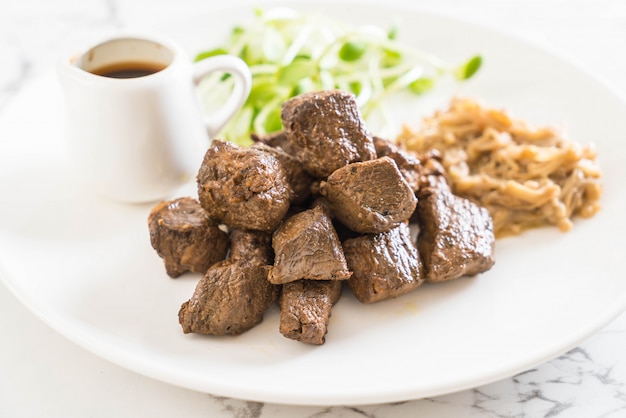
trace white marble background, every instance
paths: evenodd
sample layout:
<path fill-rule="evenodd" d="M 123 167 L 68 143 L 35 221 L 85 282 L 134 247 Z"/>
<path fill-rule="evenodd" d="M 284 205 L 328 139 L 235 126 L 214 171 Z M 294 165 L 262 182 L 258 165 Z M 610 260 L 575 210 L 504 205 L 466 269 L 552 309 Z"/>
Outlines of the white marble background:
<path fill-rule="evenodd" d="M 604 417 L 611 418 L 626 417 L 626 313 L 573 350 L 536 368 L 507 379 L 455 394 L 401 403 L 365 406 L 300 407 L 258 403 L 215 397 L 182 389 L 145 378 L 111 364 L 76 346 L 51 330 L 22 306 L 4 286 L 0 284 L 0 417 L 161 417 L 304 418 L 460 417 Z M 114 28 L 139 28 L 182 17 L 210 7 L 212 0 L 81 0 L 0 0 L 0 115 L 28 82 L 51 69 L 61 53 L 84 38 L 97 36 Z M 445 0 L 436 2 L 417 0 L 410 4 L 479 22 L 548 44 L 568 55 L 610 83 L 626 98 L 626 3 L 622 0 Z"/>

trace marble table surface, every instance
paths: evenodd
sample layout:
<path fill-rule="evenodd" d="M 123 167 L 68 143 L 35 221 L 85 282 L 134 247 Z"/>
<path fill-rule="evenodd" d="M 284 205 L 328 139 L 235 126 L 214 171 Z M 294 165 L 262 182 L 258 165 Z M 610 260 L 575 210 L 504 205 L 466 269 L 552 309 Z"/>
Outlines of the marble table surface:
<path fill-rule="evenodd" d="M 400 403 L 360 406 L 288 406 L 217 397 L 176 387 L 141 376 L 112 364 L 84 350 L 56 333 L 22 306 L 4 285 L 0 286 L 0 417 L 209 417 L 258 418 L 327 417 L 331 418 L 436 417 L 626 417 L 626 312 L 572 350 L 540 366 L 503 380 L 457 393 Z M 27 0 L 13 1 L 3 0 L 0 7 L 0 116 L 30 81 L 51 70 L 61 53 L 87 37 L 96 37 L 113 29 L 135 29 L 186 16 L 210 7 L 212 0 L 179 0 L 172 2 L 161 0 Z M 550 46 L 568 56 L 611 84 L 622 96 L 626 98 L 626 4 L 621 0 L 476 0 L 472 1 L 446 0 L 435 2 L 417 0 L 407 3 L 430 10 L 488 25 Z"/>

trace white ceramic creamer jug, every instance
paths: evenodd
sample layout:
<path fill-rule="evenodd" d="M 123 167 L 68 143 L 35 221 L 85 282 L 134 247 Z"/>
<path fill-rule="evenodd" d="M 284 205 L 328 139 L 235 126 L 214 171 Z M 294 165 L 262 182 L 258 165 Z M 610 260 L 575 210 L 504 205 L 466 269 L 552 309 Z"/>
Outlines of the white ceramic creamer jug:
<path fill-rule="evenodd" d="M 62 61 L 58 67 L 58 73 L 66 100 L 69 127 L 68 150 L 70 159 L 79 181 L 87 185 L 99 194 L 125 202 L 150 202 L 165 198 L 183 183 L 195 176 L 209 142 L 241 107 L 249 95 L 251 84 L 250 71 L 244 62 L 237 57 L 225 55 L 211 57 L 193 64 L 180 46 L 170 40 L 151 35 L 123 35 L 105 40 L 77 55 Z M 230 96 L 219 110 L 210 115 L 204 115 L 198 100 L 196 90 L 199 82 L 207 74 L 215 71 L 223 71 L 233 75 L 234 87 Z"/>

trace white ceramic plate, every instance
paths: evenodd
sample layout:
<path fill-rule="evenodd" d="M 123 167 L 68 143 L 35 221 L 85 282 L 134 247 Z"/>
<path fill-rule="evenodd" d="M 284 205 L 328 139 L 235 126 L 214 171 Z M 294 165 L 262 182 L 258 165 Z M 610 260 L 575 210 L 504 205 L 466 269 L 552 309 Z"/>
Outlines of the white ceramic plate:
<path fill-rule="evenodd" d="M 160 260 L 150 247 L 146 219 L 150 205 L 125 206 L 100 199 L 77 185 L 65 167 L 63 98 L 52 73 L 24 89 L 0 119 L 0 276 L 17 297 L 43 320 L 81 346 L 134 371 L 187 388 L 251 400 L 297 404 L 361 404 L 403 400 L 453 392 L 513 375 L 563 353 L 613 319 L 626 307 L 626 284 L 622 262 L 626 249 L 626 185 L 626 140 L 626 106 L 607 87 L 553 54 L 488 29 L 442 17 L 394 7 L 333 2 L 332 10 L 323 4 L 311 7 L 330 10 L 340 18 L 386 26 L 399 19 L 403 40 L 422 44 L 453 63 L 480 51 L 486 62 L 478 77 L 463 87 L 462 93 L 480 97 L 491 106 L 502 106 L 535 124 L 564 123 L 575 141 L 596 142 L 605 176 L 603 210 L 593 219 L 577 222 L 573 231 L 566 234 L 547 228 L 497 242 L 497 266 L 482 276 L 423 287 L 395 300 L 368 306 L 359 304 L 347 291 L 333 311 L 326 345 L 313 347 L 283 338 L 278 331 L 278 311 L 272 308 L 260 326 L 238 337 L 215 338 L 183 334 L 176 318 L 179 307 L 191 294 L 199 276 L 189 275 L 173 280 L 166 276 Z M 246 18 L 249 11 L 241 8 L 194 18 L 165 30 L 194 52 L 207 45 L 210 31 L 226 34 L 231 24 Z M 424 100 L 403 103 L 403 110 L 415 121 L 449 99 L 449 92 L 440 92 Z"/>

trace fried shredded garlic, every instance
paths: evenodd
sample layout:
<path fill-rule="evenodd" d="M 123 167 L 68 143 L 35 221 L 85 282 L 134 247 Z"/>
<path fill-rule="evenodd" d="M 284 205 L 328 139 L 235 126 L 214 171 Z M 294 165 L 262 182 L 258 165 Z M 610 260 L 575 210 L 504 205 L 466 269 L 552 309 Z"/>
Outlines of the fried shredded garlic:
<path fill-rule="evenodd" d="M 453 98 L 448 109 L 439 111 L 423 120 L 422 125 L 417 129 L 405 125 L 397 139 L 407 150 L 422 153 L 436 148 L 441 152 L 449 181 L 453 192 L 487 208 L 493 217 L 496 236 L 515 235 L 528 228 L 546 225 L 555 225 L 562 231 L 568 231 L 573 227 L 572 218 L 576 216 L 587 218 L 593 216 L 600 208 L 599 201 L 602 191 L 601 174 L 596 161 L 596 151 L 593 145 L 584 146 L 566 139 L 560 130 L 553 127 L 531 128 L 524 121 L 513 119 L 504 111 L 484 107 L 476 101 L 466 98 Z"/>

